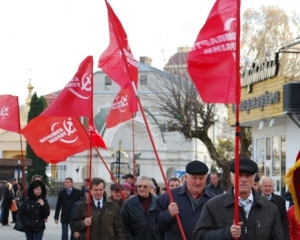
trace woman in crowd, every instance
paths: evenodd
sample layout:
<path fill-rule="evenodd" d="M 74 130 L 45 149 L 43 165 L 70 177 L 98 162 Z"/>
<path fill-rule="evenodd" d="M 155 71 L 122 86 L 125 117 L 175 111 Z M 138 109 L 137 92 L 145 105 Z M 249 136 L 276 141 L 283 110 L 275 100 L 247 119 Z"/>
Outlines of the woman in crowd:
<path fill-rule="evenodd" d="M 28 190 L 28 196 L 22 203 L 20 207 L 18 212 L 20 219 L 25 226 L 25 234 L 27 240 L 40 240 L 42 239 L 45 227 L 45 223 L 44 219 L 47 219 L 50 214 L 50 210 L 48 202 L 46 198 L 46 188 L 43 182 L 39 180 L 35 180 L 29 185 Z"/>
<path fill-rule="evenodd" d="M 14 198 L 14 194 L 12 186 L 13 185 L 9 182 L 7 182 L 5 186 L 5 190 L 3 196 L 2 203 L 1 205 L 3 213 L 2 214 L 2 226 L 9 226 L 9 212 L 11 205 L 12 201 Z"/>
<path fill-rule="evenodd" d="M 18 208 L 19 208 L 23 199 L 22 200 L 23 192 L 23 185 L 22 183 L 18 183 L 18 189 L 15 195 L 16 205 L 17 203 Z"/>

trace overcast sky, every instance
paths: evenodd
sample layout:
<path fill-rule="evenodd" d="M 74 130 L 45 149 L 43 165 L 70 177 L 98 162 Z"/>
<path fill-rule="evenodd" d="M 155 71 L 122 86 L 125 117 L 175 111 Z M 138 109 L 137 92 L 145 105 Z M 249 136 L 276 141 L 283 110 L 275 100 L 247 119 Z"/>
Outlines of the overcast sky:
<path fill-rule="evenodd" d="M 0 94 L 10 94 L 19 96 L 19 103 L 23 104 L 27 95 L 27 85 L 30 79 L 38 96 L 58 90 L 64 87 L 74 75 L 80 63 L 87 56 L 91 54 L 94 58 L 94 71 L 98 70 L 98 60 L 100 55 L 106 48 L 109 42 L 107 11 L 104 0 L 16 0 L 12 1 L 0 1 L 0 77 Z M 147 56 L 153 59 L 152 66 L 161 69 L 171 56 L 177 52 L 177 47 L 184 46 L 192 46 L 212 7 L 216 0 L 108 0 L 127 33 L 133 55 L 138 61 L 140 56 Z M 242 0 L 242 12 L 249 7 L 258 7 L 262 4 L 267 5 L 276 5 L 288 12 L 299 7 L 300 0 Z"/>

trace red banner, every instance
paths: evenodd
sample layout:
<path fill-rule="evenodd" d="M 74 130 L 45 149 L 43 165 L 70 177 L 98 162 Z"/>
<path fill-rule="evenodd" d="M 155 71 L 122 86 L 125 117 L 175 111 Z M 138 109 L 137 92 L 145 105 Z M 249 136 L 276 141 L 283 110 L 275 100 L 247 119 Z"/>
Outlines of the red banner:
<path fill-rule="evenodd" d="M 81 152 L 90 148 L 90 141 L 87 133 L 80 122 L 76 117 L 52 117 L 38 116 L 30 121 L 21 131 L 24 136 L 36 155 L 43 159 L 44 161 L 54 164 L 63 161 L 65 161 L 67 157 L 75 154 Z"/>
<path fill-rule="evenodd" d="M 19 133 L 20 131 L 19 107 L 18 102 L 18 97 L 10 95 L 0 95 L 0 128 L 5 129 L 5 130 Z"/>
<path fill-rule="evenodd" d="M 41 116 L 64 116 L 68 117 L 73 116 L 84 116 L 89 118 L 93 118 L 92 114 L 93 82 L 93 56 L 87 56 L 80 65 L 77 72 L 70 82 L 69 82 L 57 97 L 41 114 Z"/>
<path fill-rule="evenodd" d="M 107 149 L 106 145 L 104 141 L 97 130 L 92 120 L 90 118 L 89 123 L 89 132 L 91 133 L 92 137 L 92 141 L 95 147 L 99 147 L 104 149 L 107 150 Z"/>
<path fill-rule="evenodd" d="M 210 103 L 236 103 L 236 95 L 240 100 L 240 79 L 236 79 L 236 64 L 235 62 L 240 60 L 236 58 L 236 44 L 239 39 L 236 39 L 237 23 L 237 0 L 217 0 L 212 9 L 203 28 L 201 29 L 193 47 L 188 55 L 187 62 L 188 71 L 203 101 Z"/>
<path fill-rule="evenodd" d="M 138 76 L 138 71 L 137 62 L 134 58 L 131 52 L 127 38 L 127 35 L 123 28 L 121 23 L 111 7 L 107 1 L 105 1 L 107 8 L 108 12 L 108 16 L 110 36 L 110 43 L 106 50 L 101 54 L 98 65 L 111 79 L 119 84 L 121 88 L 125 88 L 131 85 L 131 81 L 137 83 Z M 136 101 L 129 101 L 131 108 L 132 113 L 137 111 L 137 105 Z M 131 92 L 135 95 L 133 88 Z M 135 85 L 137 88 L 137 84 Z"/>
<path fill-rule="evenodd" d="M 132 118 L 133 117 L 133 113 L 131 112 L 130 107 L 128 103 L 128 99 L 130 94 L 129 88 L 125 88 L 127 89 L 121 89 L 116 98 L 114 99 L 112 107 L 106 119 L 106 127 L 109 128 L 113 127 L 119 124 Z"/>

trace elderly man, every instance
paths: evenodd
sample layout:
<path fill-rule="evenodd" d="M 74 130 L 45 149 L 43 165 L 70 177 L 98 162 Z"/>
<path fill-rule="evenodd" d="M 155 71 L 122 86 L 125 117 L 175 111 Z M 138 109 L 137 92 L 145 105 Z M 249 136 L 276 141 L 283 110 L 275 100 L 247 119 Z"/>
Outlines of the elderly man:
<path fill-rule="evenodd" d="M 206 202 L 214 196 L 213 194 L 205 190 L 208 167 L 202 162 L 196 160 L 190 162 L 186 165 L 185 184 L 179 187 L 172 189 L 171 192 L 174 202 L 170 202 L 168 194 L 163 194 L 156 202 L 149 212 L 149 220 L 152 226 L 157 230 L 165 232 L 165 240 L 181 240 L 182 238 L 175 216 L 178 214 L 187 240 L 192 240 L 192 233 L 201 214 L 202 209 Z"/>
<path fill-rule="evenodd" d="M 205 204 L 202 213 L 196 226 L 193 236 L 193 240 L 210 240 L 214 239 L 223 240 L 227 239 L 252 240 L 283 240 L 284 238 L 277 207 L 265 198 L 259 195 L 253 188 L 254 175 L 258 169 L 257 164 L 253 161 L 249 159 L 240 159 L 240 164 L 239 171 L 235 171 L 235 161 L 232 161 L 230 165 L 231 175 L 231 181 L 234 188 L 235 184 L 235 174 L 239 174 L 239 213 L 239 225 L 235 225 L 234 220 L 234 197 L 235 191 L 232 187 L 227 193 L 217 196 Z"/>
<path fill-rule="evenodd" d="M 91 191 L 90 208 L 91 216 L 88 216 L 88 199 L 81 201 L 76 208 L 74 216 L 71 221 L 71 226 L 73 231 L 79 232 L 80 236 L 80 240 L 86 240 L 86 233 L 87 227 L 90 227 L 90 240 L 103 239 L 110 239 L 127 240 L 126 235 L 124 231 L 124 227 L 120 213 L 118 205 L 113 201 L 105 197 L 104 194 L 106 183 L 103 179 L 99 178 L 93 178 L 91 182 Z"/>
<path fill-rule="evenodd" d="M 219 195 L 224 193 L 224 189 L 221 186 L 220 180 L 219 176 L 217 172 L 212 172 L 210 175 L 210 183 L 206 186 L 206 190 L 210 191 L 211 192 L 215 195 Z"/>
<path fill-rule="evenodd" d="M 277 206 L 279 213 L 280 218 L 283 230 L 285 240 L 289 240 L 290 239 L 289 234 L 288 224 L 286 208 L 286 203 L 284 198 L 280 196 L 273 193 L 273 180 L 269 177 L 264 177 L 261 181 L 261 190 L 260 194 L 265 197 Z"/>
<path fill-rule="evenodd" d="M 154 195 L 150 194 L 151 184 L 151 178 L 143 175 L 138 178 L 137 183 L 137 195 L 131 197 L 125 201 L 121 210 L 121 214 L 125 228 L 126 233 L 129 240 L 133 239 L 140 240 L 160 240 L 160 232 L 156 231 L 152 228 L 147 220 L 147 215 L 149 210 L 151 206 L 153 206 L 157 198 Z"/>

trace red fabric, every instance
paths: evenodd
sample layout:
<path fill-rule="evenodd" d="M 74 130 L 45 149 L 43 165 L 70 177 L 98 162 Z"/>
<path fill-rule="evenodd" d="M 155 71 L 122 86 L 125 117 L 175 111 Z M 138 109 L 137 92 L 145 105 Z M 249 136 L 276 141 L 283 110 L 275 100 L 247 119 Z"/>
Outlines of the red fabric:
<path fill-rule="evenodd" d="M 204 26 L 200 31 L 193 47 L 189 53 L 187 59 L 187 65 L 188 71 L 203 101 L 209 103 L 236 103 L 236 95 L 237 93 L 240 99 L 240 78 L 236 82 L 236 65 L 235 61 L 236 45 L 236 41 L 240 41 L 236 38 L 237 4 L 237 0 L 217 0 L 214 5 L 210 13 Z M 235 84 L 239 84 L 238 88 Z"/>
<path fill-rule="evenodd" d="M 10 95 L 0 95 L 0 128 L 5 129 L 5 130 L 19 133 L 20 131 L 19 109 L 18 102 L 18 97 Z"/>
<path fill-rule="evenodd" d="M 92 89 L 93 83 L 93 56 L 87 56 L 80 65 L 77 72 L 70 82 L 66 86 L 53 102 L 41 113 L 41 116 L 63 116 L 67 117 L 74 116 L 84 116 L 92 119 L 92 103 L 93 93 Z"/>
<path fill-rule="evenodd" d="M 100 57 L 98 66 L 114 81 L 118 83 L 123 89 L 130 85 L 131 81 L 137 83 L 138 75 L 137 61 L 134 58 L 131 52 L 127 38 L 127 35 L 123 28 L 121 23 L 111 7 L 107 1 L 105 1 L 107 8 L 108 12 L 108 16 L 110 37 L 110 43 L 106 50 L 102 53 Z M 137 109 L 137 104 L 135 100 L 130 101 L 131 111 L 136 113 Z M 125 59 L 122 55 L 122 49 L 125 56 Z M 131 90 L 133 94 L 134 93 L 132 88 Z"/>
<path fill-rule="evenodd" d="M 90 118 L 89 120 L 89 131 L 91 132 L 92 136 L 92 141 L 95 147 L 99 147 L 107 150 L 107 149 L 106 145 L 104 141 L 97 130 L 92 120 Z"/>
<path fill-rule="evenodd" d="M 130 92 L 129 87 L 125 88 L 127 89 L 121 89 L 116 98 L 114 99 L 112 107 L 106 119 L 106 127 L 109 128 L 113 127 L 132 118 L 133 117 L 133 113 L 131 112 L 130 107 L 128 103 L 128 99 Z"/>
<path fill-rule="evenodd" d="M 287 212 L 289 227 L 290 240 L 300 240 L 300 225 L 297 220 L 295 216 L 295 206 L 293 206 L 289 208 Z"/>
<path fill-rule="evenodd" d="M 90 141 L 87 133 L 80 122 L 76 117 L 52 117 L 38 116 L 30 121 L 21 131 L 24 136 L 29 144 L 32 148 L 36 155 L 43 159 L 44 161 L 54 164 L 63 161 L 65 161 L 68 156 L 78 153 L 90 148 Z"/>

